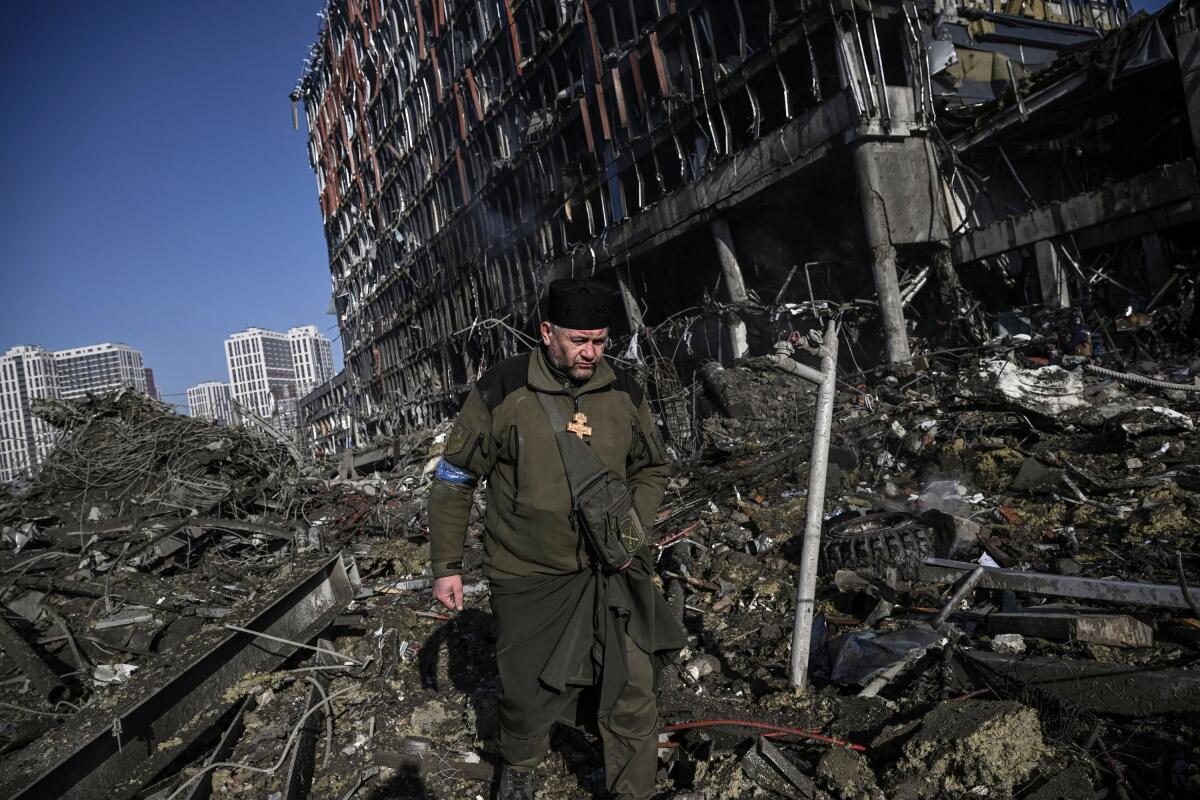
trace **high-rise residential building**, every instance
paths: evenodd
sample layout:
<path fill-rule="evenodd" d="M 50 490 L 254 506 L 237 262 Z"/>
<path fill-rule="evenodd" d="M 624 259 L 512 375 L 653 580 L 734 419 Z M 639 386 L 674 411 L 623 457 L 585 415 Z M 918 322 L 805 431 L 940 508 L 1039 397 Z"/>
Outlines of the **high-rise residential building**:
<path fill-rule="evenodd" d="M 40 346 L 26 345 L 11 348 L 0 359 L 0 481 L 8 481 L 31 471 L 41 462 L 57 436 L 57 430 L 29 414 L 29 404 L 32 399 L 56 399 L 71 400 L 90 394 L 101 394 L 128 387 L 157 398 L 152 371 L 144 366 L 141 352 L 120 343 L 105 343 L 51 352 Z"/>
<path fill-rule="evenodd" d="M 320 385 L 330 380 L 334 375 L 331 342 L 315 325 L 290 328 L 288 335 L 291 344 L 293 361 L 300 398 L 303 397 Z"/>
<path fill-rule="evenodd" d="M 230 399 L 230 385 L 221 382 L 209 381 L 187 389 L 187 398 L 190 416 L 224 425 L 233 425 L 235 420 Z"/>
<path fill-rule="evenodd" d="M 314 325 L 294 328 L 285 333 L 254 327 L 230 336 L 225 343 L 230 392 L 236 415 L 239 405 L 268 420 L 273 419 L 282 430 L 294 431 L 298 424 L 298 401 L 304 394 L 333 376 L 331 343 Z"/>
<path fill-rule="evenodd" d="M 146 372 L 141 352 L 126 345 L 117 343 L 105 343 L 53 352 L 57 367 L 60 397 L 66 400 L 78 398 L 90 393 L 100 394 L 126 386 L 147 394 Z"/>
<path fill-rule="evenodd" d="M 295 428 L 295 409 L 298 393 L 290 339 L 286 334 L 257 327 L 253 327 L 232 335 L 225 341 L 225 347 L 231 397 L 236 404 L 265 419 L 275 418 L 285 428 Z"/>
<path fill-rule="evenodd" d="M 25 345 L 11 348 L 0 358 L 0 482 L 6 482 L 29 473 L 41 463 L 57 436 L 57 429 L 30 414 L 30 402 L 35 399 L 53 399 L 59 396 L 57 361 L 53 354 L 38 346 Z"/>

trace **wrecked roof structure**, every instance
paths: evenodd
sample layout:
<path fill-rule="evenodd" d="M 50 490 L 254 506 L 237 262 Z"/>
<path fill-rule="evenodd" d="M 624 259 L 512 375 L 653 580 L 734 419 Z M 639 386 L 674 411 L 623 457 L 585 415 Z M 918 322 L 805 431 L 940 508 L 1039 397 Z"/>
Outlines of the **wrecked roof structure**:
<path fill-rule="evenodd" d="M 1046 283 L 1087 280 L 1088 249 L 1185 224 L 1191 217 L 1175 208 L 1195 195 L 1193 122 L 1184 85 L 1194 80 L 1192 13 L 1169 11 L 1128 24 L 1125 2 L 721 2 L 377 2 L 332 2 L 296 98 L 303 99 L 330 255 L 334 300 L 347 357 L 359 442 L 450 415 L 479 368 L 522 347 L 516 332 L 530 330 L 549 279 L 594 272 L 622 288 L 627 314 L 622 336 L 677 320 L 679 313 L 699 308 L 727 324 L 691 344 L 724 362 L 774 340 L 745 316 L 808 296 L 876 303 L 874 335 L 853 346 L 860 361 L 904 361 L 921 320 L 965 316 L 949 298 L 962 282 L 1010 289 L 987 299 L 997 306 L 1024 302 L 1041 269 Z M 1148 258 L 1163 262 L 1162 245 L 1150 242 Z"/>
<path fill-rule="evenodd" d="M 626 314 L 610 351 L 644 377 L 676 468 L 656 523 L 656 579 L 688 633 L 688 648 L 661 674 L 659 798 L 1179 798 L 1200 796 L 1200 428 L 1200 254 L 1195 159 L 1200 137 L 1200 41 L 1195 8 L 1175 3 L 1149 16 L 1115 3 L 474 0 L 332 2 L 297 97 L 305 102 L 347 361 L 345 376 L 314 397 L 313 438 L 332 454 L 348 407 L 360 450 L 314 461 L 267 426 L 231 429 L 184 417 L 131 392 L 44 405 L 36 413 L 63 433 L 39 473 L 0 492 L 0 795 L 21 798 L 358 798 L 486 796 L 496 768 L 496 635 L 482 573 L 482 514 L 473 515 L 464 558 L 465 611 L 448 615 L 429 595 L 426 496 L 458 398 L 481 369 L 524 347 L 548 280 L 593 272 L 620 286 Z M 590 798 L 604 785 L 602 756 L 586 734 L 559 728 L 537 777 L 543 797 Z"/>

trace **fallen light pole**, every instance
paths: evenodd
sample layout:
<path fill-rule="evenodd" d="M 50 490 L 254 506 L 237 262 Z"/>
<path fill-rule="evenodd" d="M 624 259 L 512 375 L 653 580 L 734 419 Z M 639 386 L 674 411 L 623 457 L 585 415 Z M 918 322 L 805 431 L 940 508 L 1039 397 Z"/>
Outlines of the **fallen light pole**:
<path fill-rule="evenodd" d="M 811 641 L 811 628 L 814 611 L 817 570 L 822 525 L 824 520 L 824 500 L 836 383 L 838 342 L 836 321 L 831 320 L 827 323 L 821 348 L 821 377 L 818 390 L 807 495 L 806 518 L 799 575 L 797 584 L 794 621 L 791 644 L 790 682 L 793 688 L 803 688 L 806 684 Z"/>

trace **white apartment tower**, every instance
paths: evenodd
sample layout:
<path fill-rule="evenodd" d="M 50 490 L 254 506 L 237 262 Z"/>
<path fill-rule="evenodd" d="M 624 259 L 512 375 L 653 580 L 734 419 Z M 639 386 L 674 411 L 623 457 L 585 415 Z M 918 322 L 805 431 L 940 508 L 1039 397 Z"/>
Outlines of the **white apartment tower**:
<path fill-rule="evenodd" d="M 230 399 L 230 388 L 228 384 L 211 381 L 187 389 L 187 397 L 190 415 L 196 418 L 208 420 L 223 425 L 232 426 L 235 420 Z"/>
<path fill-rule="evenodd" d="M 290 341 L 299 397 L 303 397 L 314 389 L 330 380 L 334 375 L 331 342 L 315 325 L 290 328 L 287 335 Z"/>
<path fill-rule="evenodd" d="M 267 420 L 275 418 L 282 428 L 293 428 L 295 424 L 295 408 L 298 397 L 290 340 L 286 334 L 251 326 L 245 331 L 233 334 L 225 342 L 225 346 L 231 397 L 237 404 Z"/>
<path fill-rule="evenodd" d="M 30 473 L 42 462 L 57 436 L 57 430 L 30 413 L 30 402 L 35 399 L 53 399 L 59 396 L 57 364 L 53 354 L 38 346 L 19 346 L 9 349 L 0 359 L 0 482 L 7 482 Z"/>
<path fill-rule="evenodd" d="M 291 328 L 287 334 L 256 327 L 231 335 L 225 342 L 230 394 L 236 415 L 239 405 L 268 420 L 274 419 L 276 425 L 287 432 L 296 430 L 298 423 L 298 400 L 333 375 L 331 343 L 314 325 Z"/>
<path fill-rule="evenodd" d="M 53 352 L 53 357 L 57 366 L 60 397 L 65 400 L 76 399 L 89 393 L 100 394 L 128 386 L 142 393 L 147 393 L 146 373 L 141 352 L 126 345 L 114 343 L 106 343 Z"/>

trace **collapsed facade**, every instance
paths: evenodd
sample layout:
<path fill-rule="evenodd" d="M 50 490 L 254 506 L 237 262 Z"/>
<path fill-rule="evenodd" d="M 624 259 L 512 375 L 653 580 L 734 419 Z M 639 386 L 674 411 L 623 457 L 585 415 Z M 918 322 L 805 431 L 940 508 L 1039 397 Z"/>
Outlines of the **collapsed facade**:
<path fill-rule="evenodd" d="M 363 2 L 333 1 L 300 87 L 330 255 L 333 297 L 343 338 L 358 441 L 431 423 L 447 415 L 481 368 L 522 347 L 549 279 L 595 273 L 620 287 L 627 315 L 613 335 L 654 332 L 632 351 L 644 360 L 669 352 L 674 369 L 657 371 L 659 396 L 671 395 L 674 374 L 707 357 L 723 361 L 768 349 L 793 321 L 778 309 L 801 299 L 859 305 L 863 313 L 843 360 L 907 362 L 917 337 L 987 336 L 988 313 L 1089 304 L 1097 294 L 1140 311 L 1171 276 L 1171 262 L 1194 252 L 1197 122 L 1195 12 L 1174 9 L 1132 19 L 1124 1 L 1051 3 L 955 2 L 549 2 Z"/>
<path fill-rule="evenodd" d="M 313 454 L 318 457 L 336 454 L 354 447 L 346 372 L 344 368 L 326 382 L 319 385 L 301 400 L 299 412 L 303 428 L 303 439 Z"/>

